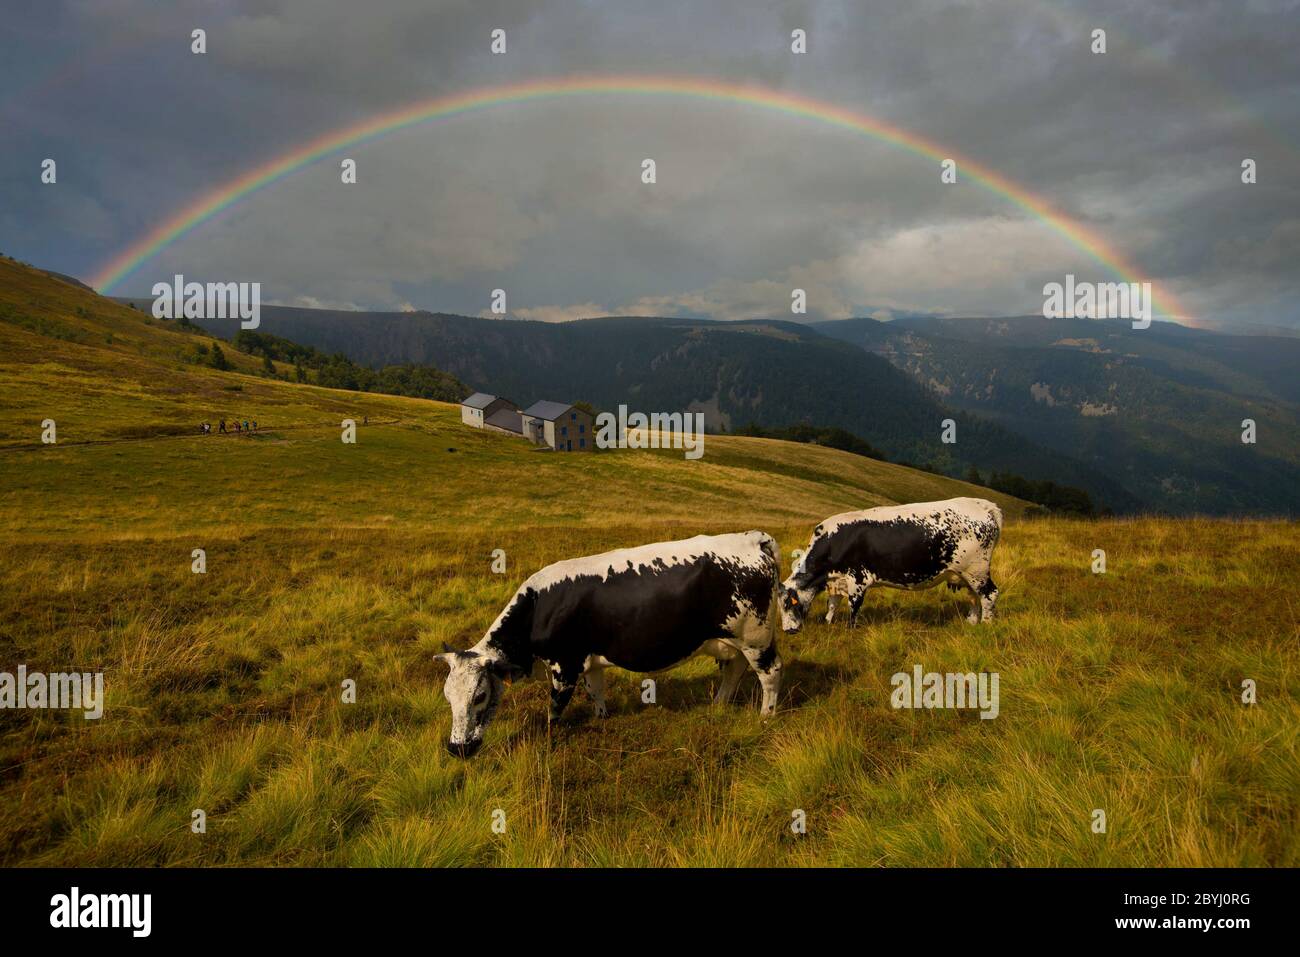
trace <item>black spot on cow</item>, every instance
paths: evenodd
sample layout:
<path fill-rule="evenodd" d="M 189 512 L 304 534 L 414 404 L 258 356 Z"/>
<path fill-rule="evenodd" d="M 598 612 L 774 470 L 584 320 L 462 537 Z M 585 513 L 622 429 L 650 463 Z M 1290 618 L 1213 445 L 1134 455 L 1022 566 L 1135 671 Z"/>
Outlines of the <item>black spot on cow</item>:
<path fill-rule="evenodd" d="M 937 578 L 951 562 L 956 546 L 956 538 L 951 529 L 941 524 L 918 523 L 900 519 L 885 522 L 868 521 L 843 525 L 830 534 L 818 539 L 809 552 L 805 567 L 820 587 L 824 587 L 826 576 L 840 569 L 868 573 L 878 580 L 906 585 L 919 584 Z"/>
<path fill-rule="evenodd" d="M 603 580 L 596 574 L 565 579 L 541 591 L 528 590 L 529 610 L 518 604 L 511 608 L 491 642 L 518 663 L 523 655 L 560 663 L 569 671 L 591 655 L 601 655 L 618 667 L 641 672 L 662 670 L 687 658 L 706 641 L 730 634 L 725 623 L 739 613 L 743 601 L 765 616 L 771 603 L 773 573 L 741 566 L 714 555 L 706 555 L 687 563 L 669 565 L 659 562 L 636 570 L 612 572 Z M 530 618 L 526 633 L 517 625 Z"/>

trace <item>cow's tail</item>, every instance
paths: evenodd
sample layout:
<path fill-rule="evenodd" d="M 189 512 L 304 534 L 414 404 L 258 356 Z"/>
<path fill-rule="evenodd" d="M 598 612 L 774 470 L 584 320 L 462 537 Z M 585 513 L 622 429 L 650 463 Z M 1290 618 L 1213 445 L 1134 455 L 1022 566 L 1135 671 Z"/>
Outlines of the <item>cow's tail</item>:
<path fill-rule="evenodd" d="M 757 531 L 750 533 L 757 536 L 759 547 L 770 563 L 771 595 L 768 613 L 768 624 L 771 630 L 773 643 L 780 630 L 780 615 L 782 558 L 779 544 L 772 536 L 764 532 Z"/>
<path fill-rule="evenodd" d="M 990 516 L 994 525 L 993 540 L 995 546 L 1000 538 L 1001 532 L 1003 528 L 1003 513 L 999 506 L 991 503 Z"/>
<path fill-rule="evenodd" d="M 760 547 L 764 554 L 774 562 L 779 572 L 781 564 L 781 553 L 779 545 L 773 537 L 767 533 L 759 531 L 755 531 L 750 533 L 757 536 Z"/>

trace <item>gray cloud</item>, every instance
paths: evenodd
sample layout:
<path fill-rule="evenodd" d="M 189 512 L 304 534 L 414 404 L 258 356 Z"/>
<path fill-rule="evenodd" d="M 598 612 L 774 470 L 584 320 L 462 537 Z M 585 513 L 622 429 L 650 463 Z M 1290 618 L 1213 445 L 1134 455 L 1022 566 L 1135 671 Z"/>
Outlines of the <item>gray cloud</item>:
<path fill-rule="evenodd" d="M 819 97 L 898 125 L 998 171 L 1098 233 L 1193 312 L 1220 320 L 1299 326 L 1296 211 L 1300 209 L 1295 2 L 1028 2 L 865 4 L 850 2 L 581 3 L 574 0 L 256 0 L 219 6 L 194 0 L 87 0 L 19 5 L 0 44 L 12 81 L 0 101 L 8 142 L 0 158 L 0 250 L 83 276 L 191 199 L 306 140 L 407 103 L 473 87 L 580 73 L 668 73 L 719 78 Z M 802 118 L 730 103 L 603 96 L 502 106 L 396 133 L 348 152 L 359 161 L 359 184 L 341 186 L 336 156 L 278 182 L 174 244 L 122 287 L 136 293 L 169 272 L 259 278 L 277 300 L 480 313 L 493 288 L 506 287 L 516 315 L 555 319 L 601 311 L 671 311 L 728 318 L 788 314 L 791 286 L 809 290 L 809 319 L 893 309 L 1017 314 L 1040 306 L 1042 282 L 1066 273 L 1107 278 L 1098 263 L 1014 204 L 961 175 L 957 186 L 942 186 L 936 160 Z M 38 160 L 59 156 L 59 186 L 38 185 Z M 1237 169 L 1246 155 L 1259 161 L 1260 183 L 1241 185 Z M 487 38 L 494 27 L 507 29 L 509 53 L 491 57 Z M 189 31 L 208 29 L 208 56 L 189 54 Z M 809 54 L 789 53 L 789 32 L 809 30 Z M 1092 28 L 1108 30 L 1107 55 L 1087 51 Z M 639 183 L 642 158 L 658 162 L 658 184 Z"/>

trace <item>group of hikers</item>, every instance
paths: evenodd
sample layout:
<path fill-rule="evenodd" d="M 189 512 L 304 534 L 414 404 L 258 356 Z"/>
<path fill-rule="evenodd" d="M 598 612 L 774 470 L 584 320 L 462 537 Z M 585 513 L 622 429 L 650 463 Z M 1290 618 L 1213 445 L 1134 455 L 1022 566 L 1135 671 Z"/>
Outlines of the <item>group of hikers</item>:
<path fill-rule="evenodd" d="M 257 420 L 239 419 L 232 420 L 229 429 L 227 422 L 224 418 L 219 420 L 216 431 L 220 434 L 239 434 L 246 433 L 250 434 L 258 431 L 258 424 Z M 200 423 L 200 434 L 205 435 L 213 434 L 213 428 L 210 422 L 205 421 Z M 364 415 L 362 425 L 368 425 L 368 415 Z M 286 426 L 282 424 L 282 428 L 295 428 L 296 426 Z"/>
<path fill-rule="evenodd" d="M 258 427 L 256 420 L 250 421 L 246 419 L 241 421 L 237 419 L 231 423 L 232 428 L 228 431 L 226 419 L 220 419 L 218 425 L 218 433 L 225 434 L 229 431 L 235 433 L 251 433 L 257 431 Z M 213 430 L 211 423 L 201 422 L 200 429 L 201 434 L 212 434 Z"/>

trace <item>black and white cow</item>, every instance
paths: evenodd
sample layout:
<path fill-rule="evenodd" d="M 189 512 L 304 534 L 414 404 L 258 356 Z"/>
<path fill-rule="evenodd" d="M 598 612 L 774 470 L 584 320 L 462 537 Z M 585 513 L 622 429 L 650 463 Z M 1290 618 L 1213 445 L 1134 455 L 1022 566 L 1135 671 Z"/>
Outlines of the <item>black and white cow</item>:
<path fill-rule="evenodd" d="M 762 713 L 775 712 L 782 665 L 776 645 L 781 556 L 776 541 L 764 532 L 752 531 L 647 545 L 554 563 L 535 573 L 522 584 L 481 641 L 468 651 L 450 651 L 437 657 L 451 667 L 444 689 L 453 717 L 448 750 L 459 757 L 471 757 L 481 745 L 486 726 L 497 709 L 505 681 L 530 674 L 536 658 L 548 664 L 552 682 L 550 719 L 558 719 L 582 676 L 598 717 L 606 716 L 604 669 L 611 665 L 637 672 L 662 671 L 700 653 L 716 658 L 724 671 L 716 701 L 730 701 L 748 665 L 757 673 L 763 691 Z"/>
<path fill-rule="evenodd" d="M 969 590 L 975 602 L 966 619 L 973 624 L 993 618 L 998 590 L 990 575 L 991 556 L 1001 534 L 1002 512 L 994 503 L 978 498 L 957 498 L 943 501 L 874 508 L 835 515 L 816 526 L 805 553 L 795 562 L 790 576 L 783 584 L 782 621 L 785 632 L 798 632 L 815 596 L 830 586 L 832 597 L 826 620 L 833 620 L 840 595 L 848 600 L 852 624 L 869 587 L 880 586 L 907 589 L 926 589 L 942 583 Z"/>

